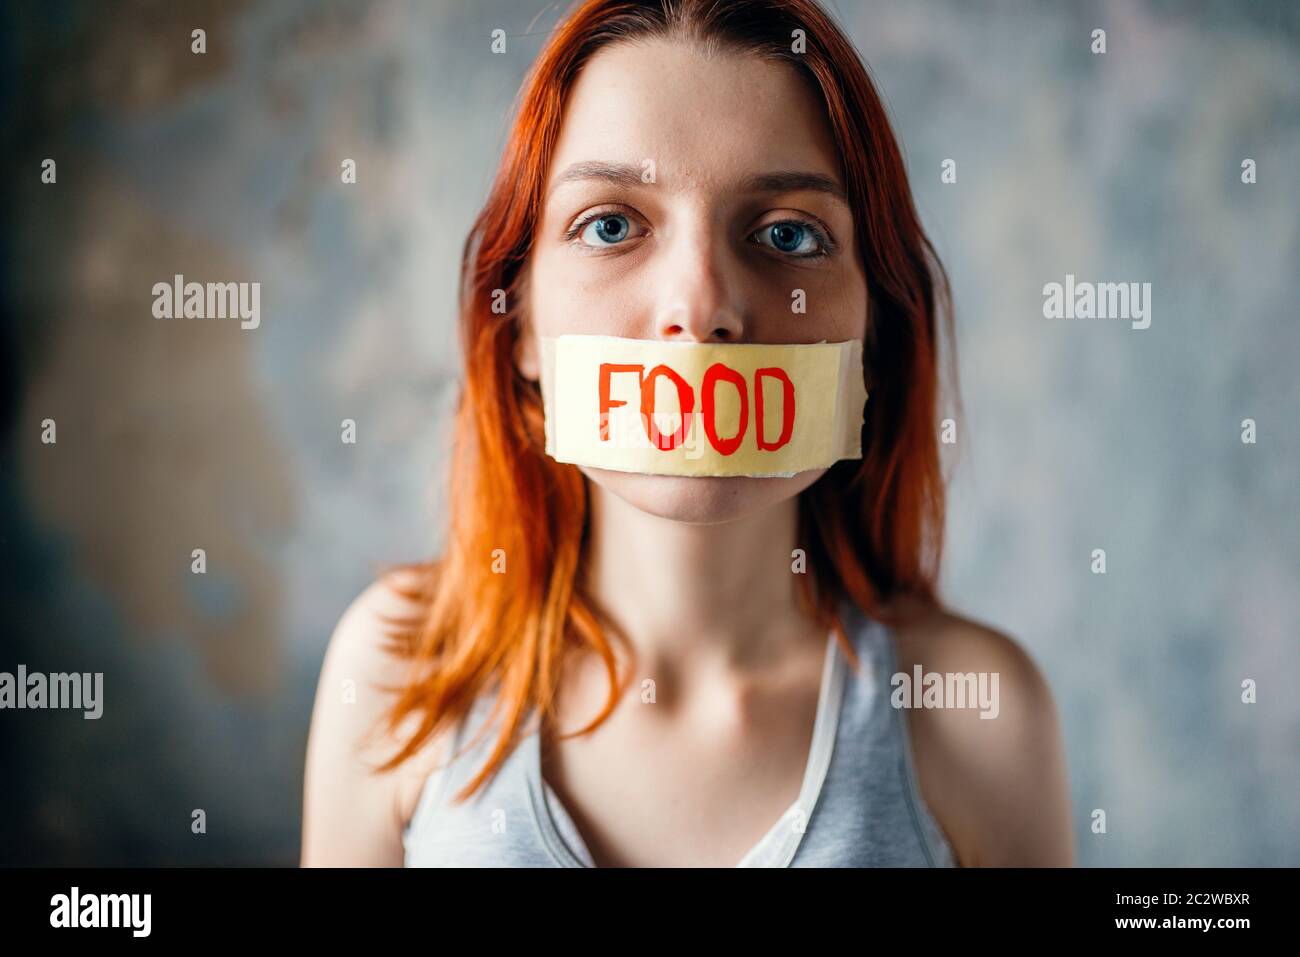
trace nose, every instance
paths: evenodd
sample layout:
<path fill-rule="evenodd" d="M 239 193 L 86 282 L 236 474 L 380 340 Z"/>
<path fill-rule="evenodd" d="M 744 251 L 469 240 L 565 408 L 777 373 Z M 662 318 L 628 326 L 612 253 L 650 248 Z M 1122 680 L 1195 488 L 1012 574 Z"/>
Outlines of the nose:
<path fill-rule="evenodd" d="M 742 302 L 743 284 L 737 265 L 730 260 L 724 240 L 711 229 L 702 226 L 695 229 L 683 230 L 667 252 L 658 284 L 660 293 L 656 301 L 655 333 L 657 338 L 676 341 L 723 342 L 742 341 L 747 331 L 746 310 Z"/>

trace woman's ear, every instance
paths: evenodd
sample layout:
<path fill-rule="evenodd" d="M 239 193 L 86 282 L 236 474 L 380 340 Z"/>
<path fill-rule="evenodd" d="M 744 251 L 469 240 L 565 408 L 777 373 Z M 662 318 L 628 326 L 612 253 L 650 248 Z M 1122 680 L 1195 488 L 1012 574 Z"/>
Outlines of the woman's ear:
<path fill-rule="evenodd" d="M 540 363 L 536 336 L 526 307 L 529 285 L 528 278 L 529 268 L 527 264 L 518 279 L 510 296 L 510 304 L 511 320 L 516 324 L 516 336 L 512 356 L 515 366 L 523 377 L 533 382 L 540 382 Z"/>
<path fill-rule="evenodd" d="M 521 320 L 519 324 L 519 331 L 513 351 L 513 357 L 516 367 L 523 376 L 530 381 L 537 382 L 540 378 L 540 369 L 537 351 L 536 339 L 530 324 Z"/>

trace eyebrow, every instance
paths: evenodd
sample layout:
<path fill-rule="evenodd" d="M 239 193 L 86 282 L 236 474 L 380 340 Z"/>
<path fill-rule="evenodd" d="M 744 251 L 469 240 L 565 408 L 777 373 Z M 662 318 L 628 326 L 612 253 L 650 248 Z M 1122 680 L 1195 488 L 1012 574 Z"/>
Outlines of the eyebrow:
<path fill-rule="evenodd" d="M 835 179 L 824 174 L 807 171 L 778 171 L 751 176 L 740 183 L 739 192 L 748 193 L 776 194 L 801 191 L 819 192 L 847 207 L 849 204 L 844 190 Z M 597 181 L 625 188 L 632 188 L 642 185 L 641 168 L 636 165 L 598 161 L 587 161 L 573 164 L 556 176 L 549 192 L 566 183 Z"/>

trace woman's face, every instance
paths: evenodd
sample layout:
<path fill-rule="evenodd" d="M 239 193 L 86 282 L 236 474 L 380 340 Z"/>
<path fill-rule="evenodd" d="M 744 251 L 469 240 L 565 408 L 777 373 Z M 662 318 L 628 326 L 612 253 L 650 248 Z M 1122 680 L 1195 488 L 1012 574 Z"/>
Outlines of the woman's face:
<path fill-rule="evenodd" d="M 790 65 L 732 53 L 708 57 L 694 44 L 660 41 L 609 46 L 589 60 L 570 94 L 543 201 L 543 210 L 527 266 L 524 312 L 527 328 L 516 359 L 524 376 L 539 379 L 538 338 L 575 333 L 677 341 L 761 343 L 806 343 L 863 338 L 867 320 L 867 293 L 832 136 L 821 102 Z M 650 475 L 581 467 L 591 480 L 644 512 L 688 523 L 731 521 L 796 495 L 824 474 L 824 468 L 787 477 L 689 477 Z M 795 290 L 803 290 L 807 311 L 794 312 Z"/>

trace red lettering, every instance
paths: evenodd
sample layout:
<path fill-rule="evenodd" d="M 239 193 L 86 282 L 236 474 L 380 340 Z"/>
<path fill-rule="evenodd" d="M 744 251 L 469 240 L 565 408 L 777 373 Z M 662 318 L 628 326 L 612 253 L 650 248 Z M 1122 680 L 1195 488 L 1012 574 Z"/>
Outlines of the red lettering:
<path fill-rule="evenodd" d="M 644 365 L 603 363 L 599 367 L 599 433 L 601 441 L 609 441 L 609 412 L 628 403 L 610 398 L 610 376 L 619 373 L 636 373 L 642 398 L 640 403 L 643 426 L 652 444 L 661 451 L 670 451 L 684 444 L 695 403 L 695 392 L 682 376 L 666 365 L 660 364 L 646 372 Z M 701 386 L 703 427 L 713 449 L 723 456 L 732 455 L 742 445 L 748 426 L 749 409 L 746 383 L 742 373 L 719 362 L 711 365 L 705 372 Z M 753 380 L 756 444 L 760 451 L 774 451 L 788 444 L 792 436 L 795 416 L 795 386 L 783 369 L 776 367 L 755 369 Z M 681 425 L 668 436 L 660 432 L 655 421 L 656 383 L 659 376 L 667 376 L 676 387 L 681 418 Z M 737 432 L 727 439 L 718 435 L 716 419 L 716 388 L 722 380 L 736 386 L 740 401 Z M 775 378 L 781 382 L 783 395 L 782 423 L 779 437 L 773 442 L 767 441 L 764 434 L 764 378 Z"/>
<path fill-rule="evenodd" d="M 614 373 L 624 373 L 633 372 L 637 373 L 640 384 L 644 366 L 640 364 L 621 364 L 601 363 L 599 371 L 599 435 L 601 441 L 609 441 L 609 410 L 627 404 L 622 400 L 610 400 L 610 376 Z"/>
<path fill-rule="evenodd" d="M 758 368 L 754 375 L 757 444 L 760 450 L 774 451 L 788 442 L 792 433 L 795 410 L 794 388 L 790 379 L 782 369 L 774 367 Z M 764 417 L 763 390 L 762 379 L 764 375 L 779 378 L 783 385 L 783 419 L 781 435 L 773 445 L 765 442 L 763 425 Z"/>
<path fill-rule="evenodd" d="M 746 384 L 742 374 L 720 363 L 715 363 L 706 370 L 701 387 L 702 397 L 702 409 L 704 429 L 714 449 L 722 455 L 731 455 L 740 445 L 747 427 L 748 405 Z M 734 437 L 727 439 L 720 439 L 716 433 L 715 410 L 715 392 L 717 383 L 720 379 L 734 384 L 737 388 L 740 400 L 740 409 L 738 430 Z"/>
<path fill-rule="evenodd" d="M 682 377 L 668 366 L 662 364 L 652 368 L 642 381 L 641 413 L 647 434 L 653 444 L 662 451 L 672 450 L 684 442 L 690 416 L 694 408 L 694 392 Z M 666 375 L 672 379 L 677 388 L 679 404 L 682 418 L 681 425 L 666 444 L 654 421 L 655 389 L 655 379 L 661 375 Z"/>

